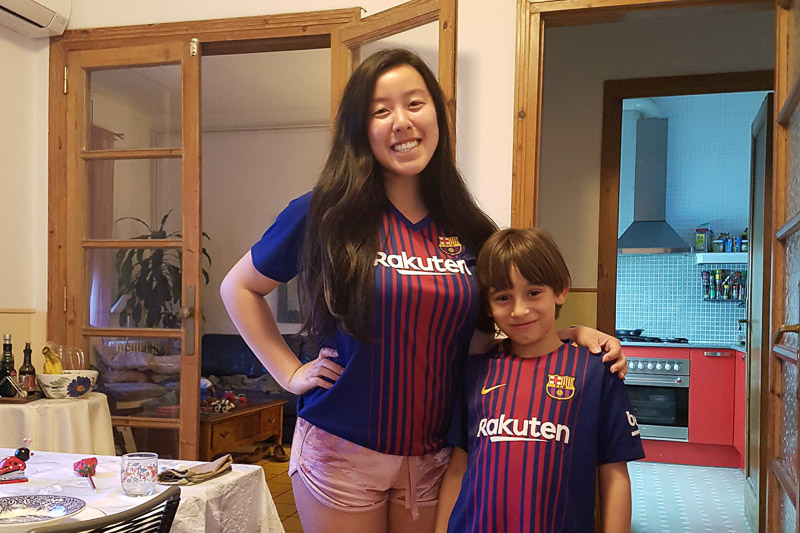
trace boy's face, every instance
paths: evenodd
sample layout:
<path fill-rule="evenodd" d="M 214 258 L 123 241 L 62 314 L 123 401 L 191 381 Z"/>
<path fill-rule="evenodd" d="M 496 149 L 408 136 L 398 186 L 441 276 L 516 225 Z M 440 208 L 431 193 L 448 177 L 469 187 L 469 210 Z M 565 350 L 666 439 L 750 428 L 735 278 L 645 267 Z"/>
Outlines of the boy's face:
<path fill-rule="evenodd" d="M 512 285 L 511 289 L 501 290 L 490 289 L 488 297 L 491 315 L 497 325 L 509 338 L 516 354 L 522 356 L 535 356 L 547 354 L 557 348 L 561 343 L 557 336 L 555 328 L 556 312 L 556 305 L 562 305 L 566 299 L 568 289 L 557 295 L 550 286 L 533 285 L 521 275 L 516 267 L 512 267 L 510 274 Z"/>

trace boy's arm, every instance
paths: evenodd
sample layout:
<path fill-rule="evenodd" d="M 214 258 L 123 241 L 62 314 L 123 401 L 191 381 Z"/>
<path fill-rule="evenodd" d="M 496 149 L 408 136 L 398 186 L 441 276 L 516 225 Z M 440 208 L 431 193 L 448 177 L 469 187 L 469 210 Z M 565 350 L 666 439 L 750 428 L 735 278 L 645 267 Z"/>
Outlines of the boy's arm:
<path fill-rule="evenodd" d="M 462 480 L 467 466 L 467 452 L 459 447 L 454 446 L 448 467 L 442 480 L 440 489 L 436 519 L 435 533 L 445 533 L 447 530 L 448 522 L 453 508 L 460 492 Z"/>
<path fill-rule="evenodd" d="M 598 465 L 600 504 L 601 517 L 604 533 L 630 533 L 631 523 L 631 493 L 630 482 L 626 462 L 616 462 Z"/>

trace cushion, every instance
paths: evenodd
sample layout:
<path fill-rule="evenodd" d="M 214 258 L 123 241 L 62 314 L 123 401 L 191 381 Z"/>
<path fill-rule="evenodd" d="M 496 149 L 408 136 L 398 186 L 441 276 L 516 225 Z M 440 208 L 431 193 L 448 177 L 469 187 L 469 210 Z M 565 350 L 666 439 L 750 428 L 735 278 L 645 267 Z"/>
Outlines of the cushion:
<path fill-rule="evenodd" d="M 138 369 L 145 370 L 151 362 L 154 356 L 150 353 L 146 352 L 132 351 L 117 351 L 112 347 L 102 344 L 95 346 L 95 350 L 102 361 L 108 368 L 115 370 L 119 370 Z"/>

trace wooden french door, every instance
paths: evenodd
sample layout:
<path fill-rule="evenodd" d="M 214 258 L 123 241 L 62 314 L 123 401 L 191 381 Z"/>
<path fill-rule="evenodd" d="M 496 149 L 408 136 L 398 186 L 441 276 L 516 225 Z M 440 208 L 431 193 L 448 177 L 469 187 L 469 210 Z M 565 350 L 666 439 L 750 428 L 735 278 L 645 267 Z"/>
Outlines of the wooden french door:
<path fill-rule="evenodd" d="M 771 273 L 772 215 L 773 180 L 774 94 L 767 94 L 751 126 L 751 174 L 749 226 L 750 230 L 749 279 L 749 296 L 747 300 L 747 352 L 745 360 L 746 388 L 745 401 L 748 406 L 745 423 L 744 471 L 745 481 L 745 514 L 750 524 L 757 524 L 765 514 L 766 474 L 764 470 L 763 436 L 768 433 L 766 396 L 763 392 L 768 379 L 768 356 L 770 332 L 769 313 L 771 288 L 770 277 Z"/>
<path fill-rule="evenodd" d="M 778 110 L 775 137 L 775 172 L 772 288 L 771 355 L 769 359 L 769 424 L 767 506 L 767 531 L 800 531 L 798 516 L 800 509 L 800 467 L 798 463 L 798 430 L 800 426 L 800 412 L 798 408 L 798 358 L 800 351 L 800 112 L 797 108 L 800 100 L 800 7 L 797 2 L 779 1 L 777 11 L 776 106 Z"/>
<path fill-rule="evenodd" d="M 66 250 L 64 304 L 67 321 L 64 337 L 66 343 L 82 347 L 100 373 L 99 387 L 109 398 L 114 423 L 128 449 L 152 449 L 165 456 L 196 458 L 199 429 L 199 333 L 195 310 L 200 308 L 201 253 L 200 230 L 200 51 L 197 42 L 188 38 L 155 44 L 72 51 L 66 54 L 65 98 L 66 116 L 71 117 L 66 130 Z"/>

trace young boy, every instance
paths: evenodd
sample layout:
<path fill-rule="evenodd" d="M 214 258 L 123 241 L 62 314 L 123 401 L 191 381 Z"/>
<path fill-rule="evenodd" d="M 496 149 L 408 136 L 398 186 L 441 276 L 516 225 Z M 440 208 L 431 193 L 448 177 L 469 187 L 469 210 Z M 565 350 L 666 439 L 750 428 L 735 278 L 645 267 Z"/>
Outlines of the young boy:
<path fill-rule="evenodd" d="M 490 237 L 480 251 L 476 268 L 485 310 L 508 338 L 484 355 L 467 358 L 461 410 L 457 407 L 450 433 L 453 455 L 441 488 L 437 532 L 445 530 L 454 533 L 543 532 L 590 532 L 594 530 L 595 482 L 598 478 L 603 532 L 630 532 L 631 496 L 626 462 L 644 457 L 638 429 L 623 382 L 608 370 L 607 364 L 584 348 L 562 342 L 556 334 L 555 321 L 569 289 L 570 274 L 553 240 L 535 229 L 505 229 Z"/>

